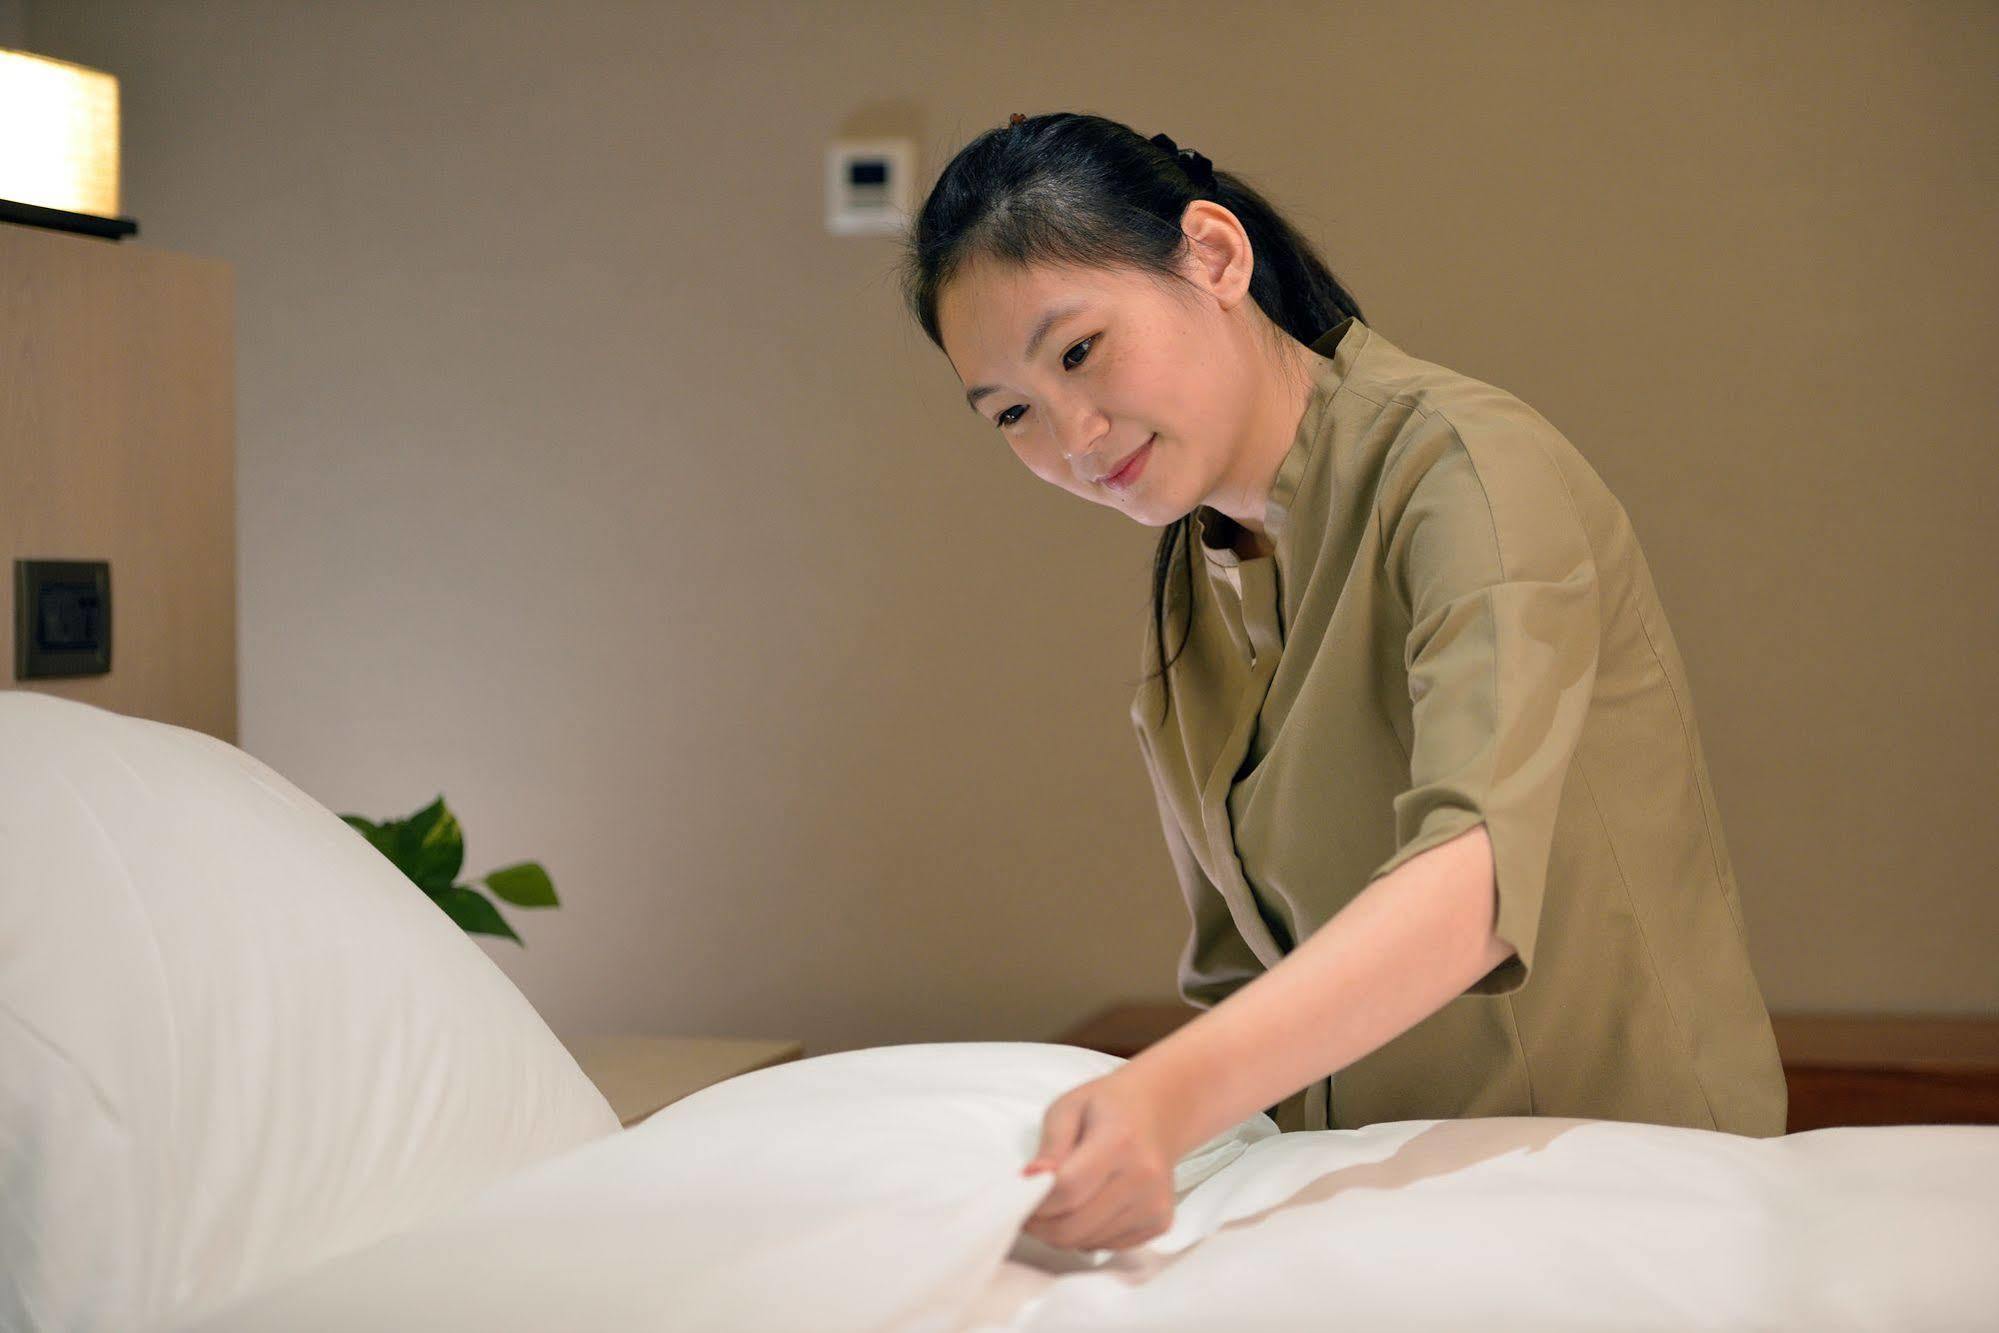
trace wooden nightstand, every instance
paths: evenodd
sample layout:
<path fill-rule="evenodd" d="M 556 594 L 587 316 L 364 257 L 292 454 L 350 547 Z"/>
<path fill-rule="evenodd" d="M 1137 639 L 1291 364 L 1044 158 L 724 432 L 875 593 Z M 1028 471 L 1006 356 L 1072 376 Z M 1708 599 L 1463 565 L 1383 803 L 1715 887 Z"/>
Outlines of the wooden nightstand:
<path fill-rule="evenodd" d="M 802 1057 L 802 1045 L 798 1041 L 628 1035 L 599 1035 L 566 1043 L 575 1059 L 611 1105 L 622 1126 L 633 1125 L 663 1107 L 728 1078 Z"/>

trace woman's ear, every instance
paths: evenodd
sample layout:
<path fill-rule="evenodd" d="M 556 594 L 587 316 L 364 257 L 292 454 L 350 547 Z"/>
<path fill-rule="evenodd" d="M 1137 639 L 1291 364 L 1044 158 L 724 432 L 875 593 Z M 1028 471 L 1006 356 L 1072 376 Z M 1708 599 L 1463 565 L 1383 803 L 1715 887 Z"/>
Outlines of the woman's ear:
<path fill-rule="evenodd" d="M 1182 212 L 1181 229 L 1187 237 L 1196 272 L 1194 276 L 1227 309 L 1246 299 L 1254 266 L 1254 253 L 1245 229 L 1233 213 L 1215 201 L 1195 200 Z"/>

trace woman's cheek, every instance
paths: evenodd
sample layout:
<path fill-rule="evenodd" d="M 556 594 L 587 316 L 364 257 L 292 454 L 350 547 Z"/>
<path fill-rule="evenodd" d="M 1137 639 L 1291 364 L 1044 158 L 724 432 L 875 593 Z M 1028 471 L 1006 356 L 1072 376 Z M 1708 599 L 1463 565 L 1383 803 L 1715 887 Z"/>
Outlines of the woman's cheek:
<path fill-rule="evenodd" d="M 1060 485 L 1072 479 L 1071 469 L 1049 448 L 1015 440 L 1010 442 L 1017 457 L 1038 477 L 1050 483 Z"/>

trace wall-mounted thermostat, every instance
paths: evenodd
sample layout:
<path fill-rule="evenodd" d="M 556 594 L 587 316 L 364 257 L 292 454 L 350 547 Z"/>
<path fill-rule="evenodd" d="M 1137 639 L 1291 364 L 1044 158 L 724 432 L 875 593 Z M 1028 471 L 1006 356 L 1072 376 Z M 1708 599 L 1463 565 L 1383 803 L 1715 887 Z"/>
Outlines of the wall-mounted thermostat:
<path fill-rule="evenodd" d="M 915 161 L 915 144 L 909 139 L 834 140 L 827 153 L 827 228 L 833 235 L 899 234 L 908 223 Z"/>

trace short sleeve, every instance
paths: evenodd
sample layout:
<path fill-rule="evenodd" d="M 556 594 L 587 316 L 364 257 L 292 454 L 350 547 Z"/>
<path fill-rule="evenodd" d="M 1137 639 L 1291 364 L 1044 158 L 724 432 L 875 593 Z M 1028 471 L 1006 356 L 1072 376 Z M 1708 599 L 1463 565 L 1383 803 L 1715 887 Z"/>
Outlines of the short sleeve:
<path fill-rule="evenodd" d="M 1524 985 L 1531 971 L 1561 793 L 1589 710 L 1597 669 L 1600 631 L 1597 569 L 1586 533 L 1556 461 L 1538 439 L 1518 435 L 1480 440 L 1470 449 L 1453 429 L 1444 440 L 1425 442 L 1406 459 L 1401 481 L 1384 487 L 1383 527 L 1388 578 L 1410 614 L 1404 658 L 1412 709 L 1410 785 L 1393 803 L 1397 851 L 1370 875 L 1370 881 L 1482 823 L 1492 844 L 1497 894 L 1496 932 L 1515 953 L 1467 989 L 1467 994 L 1504 995 Z"/>
<path fill-rule="evenodd" d="M 1155 797 L 1169 856 L 1190 918 L 1190 931 L 1177 962 L 1177 984 L 1181 998 L 1196 1009 L 1210 1009 L 1266 970 L 1263 964 L 1237 930 L 1224 898 L 1199 864 L 1154 774 Z M 1152 760 L 1141 730 L 1141 744 L 1150 774 Z"/>

